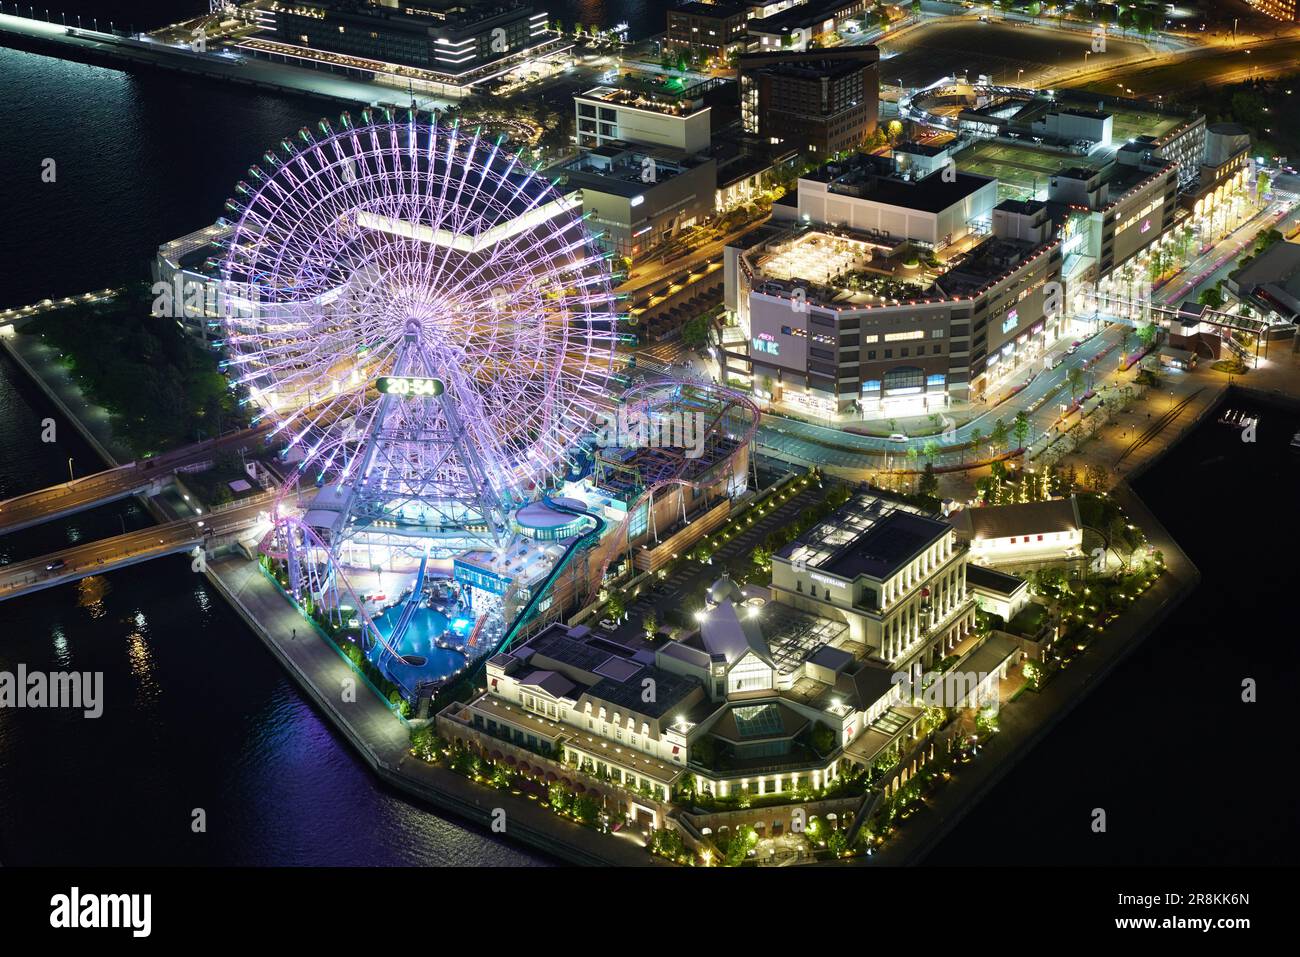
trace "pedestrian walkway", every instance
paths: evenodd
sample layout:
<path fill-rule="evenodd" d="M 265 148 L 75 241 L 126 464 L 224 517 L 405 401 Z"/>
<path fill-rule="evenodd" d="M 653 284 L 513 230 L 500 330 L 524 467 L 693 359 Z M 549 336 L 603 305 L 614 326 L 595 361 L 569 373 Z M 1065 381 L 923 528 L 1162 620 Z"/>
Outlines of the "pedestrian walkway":
<path fill-rule="evenodd" d="M 396 764 L 409 748 L 409 728 L 326 639 L 308 622 L 265 575 L 257 562 L 238 557 L 209 562 L 210 575 L 253 629 L 308 690 L 372 764 L 381 761 Z"/>
<path fill-rule="evenodd" d="M 1113 492 L 1119 504 L 1146 533 L 1153 546 L 1164 553 L 1167 572 L 1090 645 L 1088 653 L 1052 677 L 1041 692 L 1026 692 L 999 710 L 999 732 L 984 741 L 974 762 L 955 767 L 951 776 L 917 812 L 896 831 L 874 855 L 857 862 L 872 865 L 918 864 L 942 839 L 1033 747 L 1152 632 L 1200 582 L 1199 571 L 1135 494 L 1124 484 Z"/>
<path fill-rule="evenodd" d="M 574 864 L 645 866 L 668 863 L 649 854 L 644 846 L 627 836 L 603 834 L 560 817 L 525 797 L 479 785 L 443 767 L 428 764 L 410 754 L 409 727 L 353 669 L 340 653 L 305 620 L 253 561 L 233 558 L 210 562 L 207 574 L 303 689 L 383 781 L 434 806 L 483 826 L 503 823 L 504 835 Z"/>
<path fill-rule="evenodd" d="M 60 363 L 59 352 L 34 335 L 18 334 L 0 338 L 9 354 L 23 367 L 33 381 L 80 432 L 110 467 L 133 460 L 135 456 L 127 444 L 116 437 L 112 427 L 110 414 L 87 397 L 66 367 Z M 82 465 L 82 473 L 100 470 L 96 463 L 87 462 Z"/>
<path fill-rule="evenodd" d="M 1081 471 L 1089 465 L 1098 466 L 1115 479 L 1127 478 L 1141 473 L 1174 445 L 1216 405 L 1228 388 L 1227 377 L 1208 368 L 1197 372 L 1164 375 L 1159 387 L 1150 390 L 1143 399 L 1136 401 L 1125 411 L 1113 413 L 1109 422 L 1079 448 L 1064 457 L 1059 464 L 1067 468 L 1073 466 Z"/>

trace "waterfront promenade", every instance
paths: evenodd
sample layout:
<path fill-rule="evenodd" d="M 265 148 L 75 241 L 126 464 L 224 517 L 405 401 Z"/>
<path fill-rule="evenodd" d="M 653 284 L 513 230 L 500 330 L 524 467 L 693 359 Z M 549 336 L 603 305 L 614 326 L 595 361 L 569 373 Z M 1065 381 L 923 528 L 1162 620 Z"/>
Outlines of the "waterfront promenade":
<path fill-rule="evenodd" d="M 57 352 L 38 337 L 17 334 L 10 336 L 0 336 L 0 342 L 6 351 L 63 416 L 67 423 L 77 430 L 108 467 L 116 467 L 134 458 L 130 448 L 114 434 L 108 411 L 92 402 L 82 391 L 68 370 L 60 364 Z M 32 442 L 40 441 L 40 435 L 32 435 Z M 83 467 L 83 473 L 91 470 Z"/>
<path fill-rule="evenodd" d="M 974 762 L 957 766 L 951 775 L 871 858 L 859 858 L 856 863 L 874 865 L 917 865 L 987 793 L 1102 681 L 1115 667 L 1127 658 L 1199 584 L 1201 573 L 1126 482 L 1110 491 L 1115 501 L 1146 534 L 1151 545 L 1164 553 L 1166 572 L 1090 644 L 1086 654 L 1055 674 L 1039 693 L 1026 691 L 999 711 L 999 732 L 986 740 Z M 1089 827 L 1088 808 L 1080 803 L 1079 828 Z"/>
<path fill-rule="evenodd" d="M 232 558 L 210 563 L 206 574 L 266 646 L 381 780 L 413 797 L 479 825 L 490 827 L 496 809 L 505 811 L 505 835 L 572 864 L 646 866 L 667 863 L 652 856 L 630 837 L 602 834 L 555 815 L 528 798 L 478 785 L 447 769 L 430 765 L 410 754 L 409 727 L 352 668 L 342 655 L 293 607 L 253 561 Z M 355 696 L 343 694 L 346 687 L 355 687 Z"/>
<path fill-rule="evenodd" d="M 345 104 L 409 106 L 413 96 L 407 88 L 355 80 L 325 71 L 301 68 L 216 49 L 200 53 L 189 48 L 145 39 L 130 38 L 85 28 L 81 29 L 0 13 L 0 44 L 121 67 L 132 64 L 167 69 L 209 78 L 288 93 L 323 98 Z M 453 100 L 421 94 L 416 97 L 421 109 L 446 108 Z"/>

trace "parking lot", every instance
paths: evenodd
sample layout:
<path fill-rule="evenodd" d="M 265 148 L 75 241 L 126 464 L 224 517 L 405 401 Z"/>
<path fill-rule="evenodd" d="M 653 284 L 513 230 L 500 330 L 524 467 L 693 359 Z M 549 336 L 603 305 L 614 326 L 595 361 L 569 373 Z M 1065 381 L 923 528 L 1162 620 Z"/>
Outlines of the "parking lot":
<path fill-rule="evenodd" d="M 989 75 L 994 83 L 1040 87 L 1058 73 L 1076 70 L 1084 63 L 1084 53 L 1092 50 L 1091 36 L 1082 32 L 1070 32 L 1022 23 L 984 22 L 972 17 L 959 22 L 940 21 L 911 30 L 896 40 L 881 39 L 881 84 L 902 82 L 909 89 L 927 85 L 946 75 L 967 73 L 972 80 L 981 74 Z M 1101 56 L 1109 66 L 1146 53 L 1142 43 L 1109 37 L 1106 53 L 1089 57 L 1092 64 Z"/>

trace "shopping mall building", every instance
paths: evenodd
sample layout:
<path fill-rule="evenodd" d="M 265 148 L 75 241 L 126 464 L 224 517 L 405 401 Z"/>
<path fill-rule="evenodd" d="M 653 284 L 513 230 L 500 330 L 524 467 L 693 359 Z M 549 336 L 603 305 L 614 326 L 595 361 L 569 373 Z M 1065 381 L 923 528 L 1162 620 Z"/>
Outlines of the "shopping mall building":
<path fill-rule="evenodd" d="M 727 355 L 728 379 L 751 375 L 754 391 L 763 398 L 788 403 L 819 415 L 901 416 L 939 412 L 953 399 L 968 400 L 1015 374 L 1027 375 L 1028 365 L 1059 332 L 1044 311 L 1046 284 L 1060 277 L 1060 252 L 1046 203 L 996 202 L 996 179 L 962 173 L 947 176 L 942 169 L 919 179 L 889 173 L 871 156 L 847 169 L 833 166 L 814 178 L 801 180 L 796 201 L 775 206 L 771 224 L 726 250 L 726 304 L 745 333 L 747 353 Z"/>
<path fill-rule="evenodd" d="M 725 255 L 726 307 L 744 337 L 733 337 L 723 354 L 726 380 L 748 382 L 760 398 L 827 419 L 859 416 L 876 419 L 940 413 L 954 401 L 972 401 L 1029 378 L 1062 346 L 1090 329 L 1091 321 L 1054 305 L 1053 290 L 1071 300 L 1070 284 L 1101 283 L 1173 229 L 1178 188 L 1177 165 L 1130 146 L 1105 164 L 1065 166 L 1051 178 L 1044 198 L 998 200 L 998 180 L 957 170 L 957 162 L 942 154 L 920 163 L 905 149 L 895 150 L 898 161 L 859 155 L 799 179 L 797 191 L 775 204 L 770 222 L 729 246 Z"/>

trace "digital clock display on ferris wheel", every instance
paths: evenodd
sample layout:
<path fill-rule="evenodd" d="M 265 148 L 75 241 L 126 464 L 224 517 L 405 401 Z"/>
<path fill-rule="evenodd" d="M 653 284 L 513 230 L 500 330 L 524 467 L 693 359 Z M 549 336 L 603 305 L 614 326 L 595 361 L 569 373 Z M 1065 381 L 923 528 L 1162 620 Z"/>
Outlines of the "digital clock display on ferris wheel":
<path fill-rule="evenodd" d="M 381 376 L 376 379 L 376 389 L 381 394 L 405 397 L 430 397 L 442 395 L 444 391 L 444 384 L 440 378 L 419 376 Z"/>

